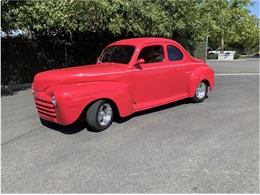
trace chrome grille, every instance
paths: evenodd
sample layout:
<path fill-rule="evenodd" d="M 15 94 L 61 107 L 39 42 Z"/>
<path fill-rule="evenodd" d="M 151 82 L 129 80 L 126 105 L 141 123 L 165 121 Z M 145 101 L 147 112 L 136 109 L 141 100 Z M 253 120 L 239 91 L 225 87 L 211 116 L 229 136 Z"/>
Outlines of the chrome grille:
<path fill-rule="evenodd" d="M 50 102 L 38 99 L 35 99 L 36 105 L 37 108 L 39 113 L 43 115 L 45 115 L 49 117 L 56 118 L 56 113 L 54 105 L 53 106 L 52 102 Z"/>

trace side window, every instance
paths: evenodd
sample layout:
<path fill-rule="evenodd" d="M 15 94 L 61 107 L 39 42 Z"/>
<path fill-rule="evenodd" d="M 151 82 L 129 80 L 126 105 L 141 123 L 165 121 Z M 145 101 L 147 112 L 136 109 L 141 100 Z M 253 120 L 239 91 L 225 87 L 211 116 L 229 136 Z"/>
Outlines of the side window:
<path fill-rule="evenodd" d="M 177 48 L 173 46 L 169 46 L 167 47 L 168 57 L 170 61 L 177 61 L 182 59 L 183 57 L 183 55 L 181 51 Z"/>
<path fill-rule="evenodd" d="M 160 62 L 164 60 L 163 48 L 164 47 L 156 45 L 158 46 L 148 46 L 143 48 L 140 53 L 138 59 L 139 59 L 143 58 L 145 61 L 145 63 L 147 63 Z"/>

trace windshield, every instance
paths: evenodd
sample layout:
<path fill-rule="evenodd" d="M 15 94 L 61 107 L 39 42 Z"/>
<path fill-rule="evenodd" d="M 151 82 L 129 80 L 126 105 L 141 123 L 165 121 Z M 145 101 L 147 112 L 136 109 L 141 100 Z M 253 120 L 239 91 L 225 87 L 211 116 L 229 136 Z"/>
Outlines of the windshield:
<path fill-rule="evenodd" d="M 99 62 L 112 62 L 117 63 L 128 64 L 131 59 L 132 56 L 135 49 L 135 47 L 131 46 L 113 46 L 106 48 L 103 52 L 100 58 L 99 57 Z"/>

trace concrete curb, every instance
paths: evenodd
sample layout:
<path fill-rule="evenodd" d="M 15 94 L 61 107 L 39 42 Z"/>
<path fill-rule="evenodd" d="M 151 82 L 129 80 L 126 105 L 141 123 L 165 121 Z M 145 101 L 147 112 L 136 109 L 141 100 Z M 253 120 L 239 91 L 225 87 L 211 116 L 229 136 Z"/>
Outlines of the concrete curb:
<path fill-rule="evenodd" d="M 206 60 L 207 63 L 207 61 L 211 62 L 209 61 L 223 62 L 227 62 L 240 61 L 246 61 L 249 59 L 241 59 L 227 60 L 221 60 L 213 59 L 209 59 L 211 60 Z"/>
<path fill-rule="evenodd" d="M 30 88 L 31 88 L 31 83 L 26 83 L 22 84 L 17 84 L 1 86 L 1 96 L 7 95 L 11 95 L 15 92 L 22 90 L 24 90 Z"/>
<path fill-rule="evenodd" d="M 209 59 L 205 60 L 210 62 L 211 61 L 215 62 L 213 61 L 220 62 L 230 62 L 245 61 L 251 61 L 251 60 L 255 61 L 256 60 L 257 61 L 258 60 L 259 62 L 260 58 L 258 57 L 251 57 L 249 58 L 250 57 L 246 58 L 237 59 L 229 60 L 225 60 L 211 59 Z"/>

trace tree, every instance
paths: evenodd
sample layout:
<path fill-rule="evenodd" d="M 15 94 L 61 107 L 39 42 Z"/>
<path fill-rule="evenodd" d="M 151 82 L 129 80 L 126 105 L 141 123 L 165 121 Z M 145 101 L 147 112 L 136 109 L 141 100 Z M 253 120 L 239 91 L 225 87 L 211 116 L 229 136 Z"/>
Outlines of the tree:
<path fill-rule="evenodd" d="M 255 16 L 250 16 L 249 11 L 247 7 L 252 2 L 249 0 L 213 0 L 209 1 L 204 1 L 201 5 L 201 9 L 200 13 L 202 18 L 204 17 L 202 24 L 208 26 L 209 30 L 210 39 L 209 37 L 209 43 L 212 48 L 223 48 L 225 43 L 225 48 L 228 49 L 230 48 L 238 50 L 240 52 L 244 51 L 245 52 L 252 51 L 258 48 L 259 40 L 259 29 L 257 26 L 257 20 Z M 204 15 L 209 12 L 209 20 L 207 23 L 205 20 L 206 16 Z"/>
<path fill-rule="evenodd" d="M 254 16 L 250 16 L 247 6 L 252 2 L 249 0 L 147 0 L 90 0 L 86 1 L 68 0 L 25 1 L 8 1 L 6 0 L 1 2 L 2 8 L 2 30 L 8 32 L 19 29 L 34 37 L 46 36 L 50 38 L 56 38 L 65 42 L 72 42 L 74 34 L 86 33 L 109 34 L 115 37 L 150 36 L 162 36 L 176 39 L 186 46 L 191 52 L 198 42 L 204 41 L 207 29 L 209 33 L 209 45 L 214 48 L 221 47 L 221 41 L 225 43 L 225 48 L 232 47 L 246 52 L 256 49 L 259 41 L 259 29 L 257 26 L 257 20 Z"/>

